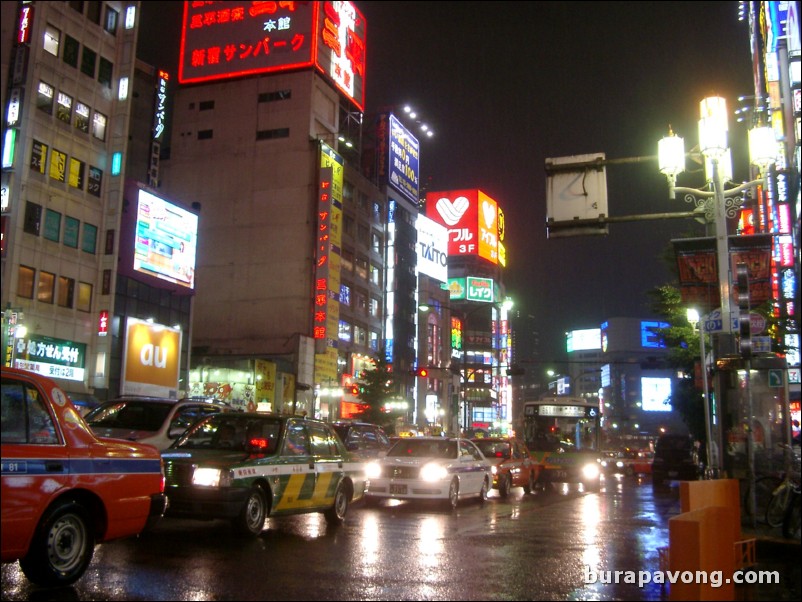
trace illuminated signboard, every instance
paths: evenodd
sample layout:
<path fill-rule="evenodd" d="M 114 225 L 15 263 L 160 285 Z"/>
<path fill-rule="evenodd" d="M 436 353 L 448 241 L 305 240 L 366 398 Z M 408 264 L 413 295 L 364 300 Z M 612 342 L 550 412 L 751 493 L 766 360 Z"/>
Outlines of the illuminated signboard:
<path fill-rule="evenodd" d="M 141 188 L 138 191 L 133 266 L 134 271 L 144 274 L 191 289 L 195 288 L 195 267 L 197 246 L 198 216 Z"/>
<path fill-rule="evenodd" d="M 321 167 L 320 172 L 320 180 L 318 196 L 317 242 L 316 255 L 315 284 L 313 318 L 313 339 L 326 339 L 328 308 L 329 263 L 331 243 L 330 231 L 331 227 L 331 199 L 332 167 Z"/>
<path fill-rule="evenodd" d="M 498 250 L 499 234 L 498 207 L 497 202 L 478 189 L 426 193 L 426 215 L 449 229 L 449 255 L 477 255 L 495 264 L 499 263 Z"/>
<path fill-rule="evenodd" d="M 665 378 L 643 377 L 641 379 L 642 403 L 642 409 L 645 411 L 655 411 L 668 412 L 672 411 L 672 407 L 670 403 L 671 393 L 671 378 Z"/>
<path fill-rule="evenodd" d="M 387 184 L 402 194 L 417 206 L 419 202 L 419 142 L 401 123 L 394 115 L 389 114 L 389 128 L 378 130 L 385 133 L 390 137 L 382 147 L 386 150 L 386 158 L 388 162 L 387 173 Z"/>
<path fill-rule="evenodd" d="M 666 344 L 663 335 L 659 334 L 658 330 L 668 328 L 669 324 L 665 322 L 651 321 L 641 321 L 640 325 L 641 337 L 641 346 L 645 348 L 665 348 Z"/>
<path fill-rule="evenodd" d="M 417 263 L 419 272 L 427 275 L 436 280 L 443 282 L 447 281 L 448 232 L 445 227 L 420 214 L 416 219 L 417 241 Z"/>
<path fill-rule="evenodd" d="M 365 46 L 365 20 L 352 2 L 258 2 L 224 1 L 211 3 L 201 2 L 185 2 L 179 62 L 179 83 L 186 84 L 315 67 L 361 110 L 364 105 Z"/>
<path fill-rule="evenodd" d="M 125 327 L 125 342 L 123 362 L 123 380 L 120 391 L 125 394 L 138 394 L 168 397 L 175 397 L 179 382 L 179 371 L 181 360 L 181 330 L 129 317 L 127 317 Z"/>
<path fill-rule="evenodd" d="M 75 381 L 83 381 L 85 376 L 86 344 L 36 335 L 29 335 L 14 340 L 16 346 L 14 367 L 26 370 L 49 377 Z"/>
<path fill-rule="evenodd" d="M 561 417 L 584 418 L 588 413 L 588 409 L 582 406 L 558 405 L 541 405 L 535 407 L 539 416 Z"/>
<path fill-rule="evenodd" d="M 586 350 L 601 350 L 601 329 L 597 328 L 595 329 L 575 330 L 567 333 L 567 352 Z"/>
<path fill-rule="evenodd" d="M 494 280 L 486 278 L 466 277 L 466 299 L 470 301 L 475 301 L 492 303 L 494 300 Z"/>

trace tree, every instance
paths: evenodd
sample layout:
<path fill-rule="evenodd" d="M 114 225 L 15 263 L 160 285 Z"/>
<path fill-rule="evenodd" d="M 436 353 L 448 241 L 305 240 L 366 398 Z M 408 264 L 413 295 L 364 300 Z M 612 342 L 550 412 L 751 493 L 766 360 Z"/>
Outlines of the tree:
<path fill-rule="evenodd" d="M 384 410 L 384 405 L 392 397 L 394 389 L 394 377 L 391 368 L 381 353 L 372 359 L 374 367 L 362 371 L 361 378 L 358 383 L 359 389 L 358 397 L 366 409 L 355 416 L 360 420 L 376 424 L 385 427 L 390 427 L 395 417 Z"/>

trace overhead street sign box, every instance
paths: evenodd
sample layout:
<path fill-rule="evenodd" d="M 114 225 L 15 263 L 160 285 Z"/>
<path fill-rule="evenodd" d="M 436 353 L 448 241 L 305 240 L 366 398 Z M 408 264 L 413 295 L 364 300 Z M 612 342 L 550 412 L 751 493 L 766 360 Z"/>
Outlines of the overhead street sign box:
<path fill-rule="evenodd" d="M 723 324 L 719 307 L 708 314 L 704 319 L 705 332 L 710 333 L 719 333 L 723 332 Z M 766 327 L 766 321 L 765 317 L 755 312 L 750 312 L 750 318 L 751 332 L 758 334 L 764 331 Z M 736 312 L 731 317 L 731 332 L 737 332 L 739 329 L 739 318 Z"/>
<path fill-rule="evenodd" d="M 609 234 L 606 219 L 609 215 L 607 198 L 605 157 L 604 153 L 589 154 L 546 159 L 545 168 L 547 179 L 547 232 L 549 238 L 598 234 Z M 586 220 L 600 220 L 596 223 L 588 224 Z M 580 222 L 574 226 L 571 222 Z"/>

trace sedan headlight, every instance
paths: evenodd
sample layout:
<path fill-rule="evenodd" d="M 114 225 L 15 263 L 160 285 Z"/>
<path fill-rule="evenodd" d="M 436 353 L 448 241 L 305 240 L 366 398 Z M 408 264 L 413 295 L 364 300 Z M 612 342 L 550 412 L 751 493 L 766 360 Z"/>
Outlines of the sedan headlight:
<path fill-rule="evenodd" d="M 380 463 L 376 462 L 369 462 L 365 467 L 365 474 L 368 479 L 375 479 L 381 477 L 382 468 Z"/>
<path fill-rule="evenodd" d="M 210 487 L 225 487 L 231 485 L 231 476 L 230 471 L 213 468 L 195 467 L 192 478 L 192 485 Z"/>
<path fill-rule="evenodd" d="M 595 463 L 589 463 L 584 465 L 582 469 L 582 475 L 585 480 L 593 480 L 598 479 L 599 475 L 599 466 Z"/>
<path fill-rule="evenodd" d="M 421 469 L 420 474 L 421 479 L 427 482 L 431 482 L 440 481 L 446 479 L 448 475 L 446 468 L 439 464 L 433 463 L 424 465 Z"/>

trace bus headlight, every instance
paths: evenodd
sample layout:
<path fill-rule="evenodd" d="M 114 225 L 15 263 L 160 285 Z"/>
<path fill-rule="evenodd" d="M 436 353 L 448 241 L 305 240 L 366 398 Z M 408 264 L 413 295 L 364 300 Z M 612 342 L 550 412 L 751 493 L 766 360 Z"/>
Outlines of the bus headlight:
<path fill-rule="evenodd" d="M 595 480 L 599 478 L 599 466 L 595 463 L 588 463 L 582 467 L 582 475 L 584 480 Z"/>

